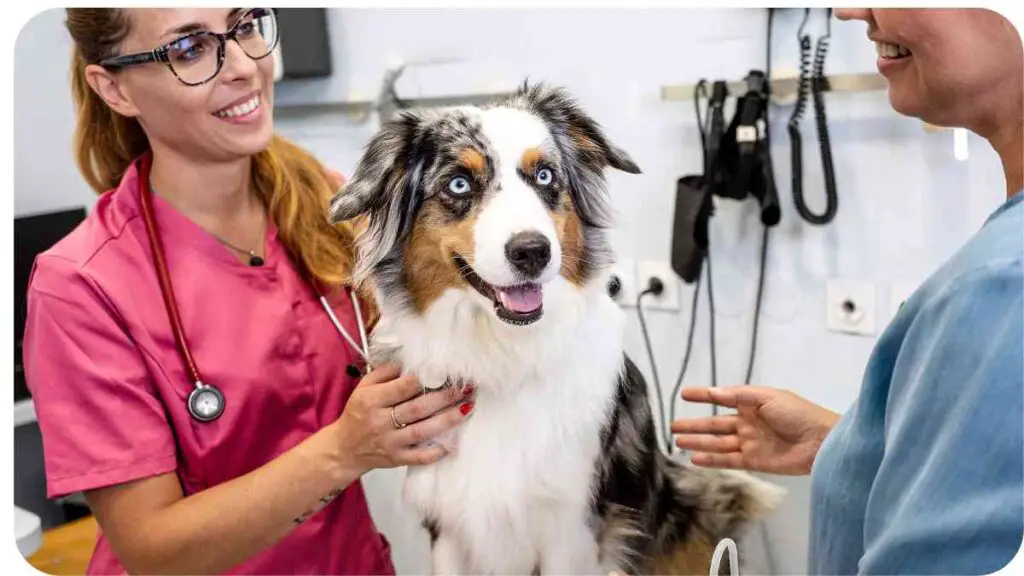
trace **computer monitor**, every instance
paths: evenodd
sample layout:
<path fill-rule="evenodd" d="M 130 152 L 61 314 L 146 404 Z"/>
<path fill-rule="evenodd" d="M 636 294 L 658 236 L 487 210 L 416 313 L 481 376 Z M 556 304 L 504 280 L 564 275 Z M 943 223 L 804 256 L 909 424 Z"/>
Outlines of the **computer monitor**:
<path fill-rule="evenodd" d="M 25 384 L 21 354 L 26 318 L 26 296 L 29 280 L 34 262 L 37 256 L 51 247 L 75 228 L 85 219 L 86 211 L 84 207 L 74 208 L 14 218 L 14 236 L 15 256 L 14 261 L 15 359 L 15 402 L 29 398 L 30 394 Z"/>

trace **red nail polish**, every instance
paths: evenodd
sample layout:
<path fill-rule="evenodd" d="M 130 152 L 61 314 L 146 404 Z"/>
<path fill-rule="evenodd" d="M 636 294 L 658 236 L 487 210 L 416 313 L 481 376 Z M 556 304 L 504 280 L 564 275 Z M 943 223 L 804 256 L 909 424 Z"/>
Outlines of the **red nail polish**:
<path fill-rule="evenodd" d="M 460 405 L 460 411 L 464 416 L 469 414 L 473 408 L 474 404 L 473 402 L 468 402 Z"/>
<path fill-rule="evenodd" d="M 463 392 L 464 396 L 468 396 L 472 394 L 475 389 L 475 386 L 471 384 L 468 384 L 464 386 Z"/>

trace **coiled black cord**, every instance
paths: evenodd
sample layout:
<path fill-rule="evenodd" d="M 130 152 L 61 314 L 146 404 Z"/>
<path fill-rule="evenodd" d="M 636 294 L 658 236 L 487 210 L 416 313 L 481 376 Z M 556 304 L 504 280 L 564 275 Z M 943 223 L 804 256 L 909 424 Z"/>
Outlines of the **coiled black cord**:
<path fill-rule="evenodd" d="M 831 26 L 831 9 L 828 9 L 828 26 L 826 34 L 817 40 L 812 80 L 812 90 L 815 112 L 815 121 L 818 135 L 823 171 L 827 204 L 824 213 L 819 216 L 812 213 L 804 204 L 801 196 L 797 204 L 797 208 L 803 218 L 811 223 L 821 225 L 832 221 L 837 211 L 838 200 L 835 181 L 835 173 L 825 108 L 824 93 L 827 89 L 827 79 L 824 73 L 824 66 L 829 47 Z"/>
<path fill-rule="evenodd" d="M 805 7 L 805 14 L 797 34 L 799 45 L 800 71 L 798 79 L 797 98 L 794 108 L 787 125 L 791 149 L 791 181 L 792 191 L 797 209 L 803 216 L 807 210 L 803 200 L 802 138 L 800 131 L 800 121 L 806 108 L 808 96 L 811 84 L 811 52 L 812 46 L 810 37 L 803 33 L 809 18 L 810 9 Z"/>
<path fill-rule="evenodd" d="M 817 40 L 814 52 L 813 66 L 808 69 L 812 46 L 810 36 L 803 33 L 809 17 L 809 9 L 805 9 L 805 16 L 798 32 L 800 47 L 801 68 L 798 91 L 798 99 L 788 125 L 791 144 L 792 172 L 791 176 L 793 197 L 796 210 L 805 221 L 817 225 L 827 224 L 833 220 L 838 208 L 838 201 L 830 139 L 828 131 L 823 92 L 827 91 L 827 80 L 824 74 L 824 66 L 829 47 L 831 28 L 831 9 L 828 8 L 827 33 Z M 806 204 L 803 187 L 802 140 L 799 131 L 799 122 L 805 108 L 809 90 L 813 96 L 816 125 L 825 183 L 826 207 L 824 213 L 816 214 Z"/>

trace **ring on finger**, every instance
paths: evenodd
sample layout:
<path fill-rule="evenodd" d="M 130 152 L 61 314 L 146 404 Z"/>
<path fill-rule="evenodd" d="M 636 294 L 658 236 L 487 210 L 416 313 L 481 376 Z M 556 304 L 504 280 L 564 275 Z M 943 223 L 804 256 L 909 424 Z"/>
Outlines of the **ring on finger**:
<path fill-rule="evenodd" d="M 400 430 L 406 427 L 406 424 L 400 422 L 397 418 L 395 413 L 396 407 L 392 406 L 390 410 L 390 416 L 392 423 L 396 430 Z"/>

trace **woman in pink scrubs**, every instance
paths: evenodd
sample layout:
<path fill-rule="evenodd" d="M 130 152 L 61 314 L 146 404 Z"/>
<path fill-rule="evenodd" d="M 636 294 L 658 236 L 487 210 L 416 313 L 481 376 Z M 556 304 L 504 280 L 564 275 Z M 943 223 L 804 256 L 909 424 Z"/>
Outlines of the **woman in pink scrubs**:
<path fill-rule="evenodd" d="M 456 426 L 471 413 L 472 399 L 447 392 L 421 395 L 418 383 L 382 366 L 364 376 L 361 352 L 343 338 L 317 296 L 322 289 L 342 328 L 360 344 L 357 316 L 346 284 L 353 260 L 351 229 L 330 227 L 325 216 L 329 196 L 340 182 L 307 153 L 272 133 L 273 59 L 266 56 L 276 39 L 276 19 L 269 9 L 68 9 L 67 26 L 75 43 L 73 88 L 78 114 L 76 153 L 84 177 L 101 196 L 84 224 L 37 259 L 30 285 L 24 351 L 26 372 L 42 433 L 50 497 L 83 491 L 102 528 L 88 573 L 393 574 L 387 541 L 376 531 L 358 479 L 370 469 L 434 462 L 445 455 L 437 448 L 411 449 L 417 441 Z M 176 345 L 139 196 L 149 198 L 185 340 L 203 380 L 223 391 L 224 409 L 219 418 L 205 422 L 189 413 L 188 398 L 195 385 Z M 369 322 L 374 308 L 361 297 L 363 315 Z M 139 167 L 150 167 L 147 187 Z"/>

